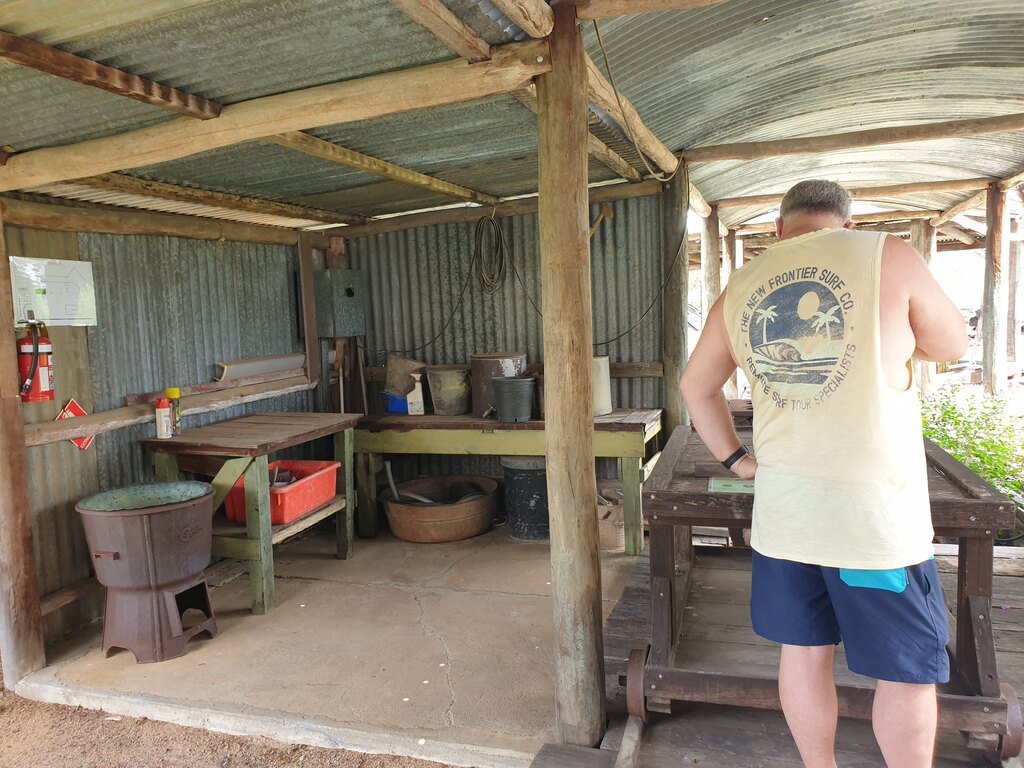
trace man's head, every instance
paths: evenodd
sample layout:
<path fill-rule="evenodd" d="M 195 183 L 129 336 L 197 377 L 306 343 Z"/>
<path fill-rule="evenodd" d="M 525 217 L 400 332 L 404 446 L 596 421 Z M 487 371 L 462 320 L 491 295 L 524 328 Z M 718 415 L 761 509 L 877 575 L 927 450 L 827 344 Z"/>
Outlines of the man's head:
<path fill-rule="evenodd" d="M 840 184 L 831 181 L 815 179 L 801 182 L 792 187 L 783 198 L 780 208 L 780 214 L 776 221 L 777 234 L 782 237 L 829 227 L 841 227 L 852 228 L 850 195 Z"/>

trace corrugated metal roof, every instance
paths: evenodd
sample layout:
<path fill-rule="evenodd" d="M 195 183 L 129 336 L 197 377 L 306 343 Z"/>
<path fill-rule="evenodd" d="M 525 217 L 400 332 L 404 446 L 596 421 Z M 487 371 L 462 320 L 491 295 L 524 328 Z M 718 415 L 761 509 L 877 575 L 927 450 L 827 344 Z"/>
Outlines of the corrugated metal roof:
<path fill-rule="evenodd" d="M 601 22 L 617 83 L 655 133 L 672 149 L 722 142 L 759 140 L 1024 111 L 1024 5 L 1017 0 L 987 0 L 953 4 L 931 0 L 911 4 L 894 0 L 735 0 L 708 8 L 628 16 Z M 450 58 L 446 48 L 389 3 L 369 0 L 183 0 L 176 6 L 168 0 L 108 0 L 102 14 L 66 0 L 8 3 L 0 11 L 0 23 L 17 32 L 34 35 L 96 59 L 225 103 Z M 518 194 L 536 189 L 534 168 L 513 169 L 513 161 L 536 153 L 535 118 L 507 96 L 314 132 L 325 139 L 441 177 L 482 180 L 482 190 Z M 904 144 L 873 150 L 694 166 L 691 177 L 708 199 L 783 190 L 797 180 L 816 175 L 867 184 L 1009 174 L 1021 163 L 1024 132 L 966 140 Z M 383 184 L 361 174 L 256 143 L 136 171 L 154 178 L 280 199 L 332 197 L 349 210 L 392 211 L 441 202 L 407 187 Z M 164 112 L 9 65 L 0 67 L 0 142 L 23 148 L 77 140 L 164 119 Z M 522 35 L 488 0 L 444 0 L 450 9 L 494 45 Z M 946 203 L 948 196 L 921 196 L 910 201 L 928 209 Z M 589 24 L 584 27 L 589 54 L 604 67 Z M 749 212 L 732 210 L 725 219 L 732 223 Z"/>

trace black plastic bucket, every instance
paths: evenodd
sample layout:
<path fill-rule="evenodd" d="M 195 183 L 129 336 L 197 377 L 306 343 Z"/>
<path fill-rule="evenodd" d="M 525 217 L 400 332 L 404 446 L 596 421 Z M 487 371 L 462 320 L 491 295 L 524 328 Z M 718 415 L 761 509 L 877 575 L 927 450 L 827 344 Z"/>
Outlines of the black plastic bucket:
<path fill-rule="evenodd" d="M 546 467 L 544 457 L 502 457 L 501 461 L 504 477 L 504 498 L 507 522 L 512 538 L 527 541 L 548 540 L 549 534 L 548 501 L 546 479 Z"/>
<path fill-rule="evenodd" d="M 494 395 L 498 421 L 505 423 L 514 423 L 531 421 L 536 381 L 534 376 L 516 376 L 514 377 L 493 377 Z"/>

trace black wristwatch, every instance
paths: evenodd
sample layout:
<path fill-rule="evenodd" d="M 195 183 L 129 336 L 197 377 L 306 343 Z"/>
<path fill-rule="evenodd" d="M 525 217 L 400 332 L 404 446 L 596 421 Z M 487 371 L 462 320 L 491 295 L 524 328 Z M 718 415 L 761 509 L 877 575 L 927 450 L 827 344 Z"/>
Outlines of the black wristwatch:
<path fill-rule="evenodd" d="M 736 451 L 721 463 L 727 469 L 731 470 L 733 466 L 745 456 L 749 455 L 748 450 L 742 444 Z"/>

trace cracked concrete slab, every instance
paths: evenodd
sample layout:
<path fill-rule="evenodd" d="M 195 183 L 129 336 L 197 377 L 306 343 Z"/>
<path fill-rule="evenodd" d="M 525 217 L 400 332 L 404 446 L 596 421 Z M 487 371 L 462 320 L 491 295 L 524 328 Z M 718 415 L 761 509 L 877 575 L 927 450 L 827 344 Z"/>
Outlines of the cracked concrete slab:
<path fill-rule="evenodd" d="M 124 651 L 104 660 L 95 636 L 84 639 L 49 668 L 25 680 L 19 692 L 28 697 L 101 708 L 122 714 L 147 716 L 238 733 L 259 733 L 279 740 L 412 755 L 463 765 L 524 765 L 553 733 L 554 712 L 552 615 L 549 556 L 547 544 L 515 542 L 501 529 L 475 539 L 442 545 L 412 545 L 387 536 L 359 543 L 354 559 L 340 562 L 333 557 L 333 536 L 324 529 L 275 549 L 277 605 L 269 615 L 250 614 L 248 577 L 231 579 L 211 592 L 220 632 L 216 639 L 192 641 L 185 656 L 157 664 L 139 665 Z M 606 615 L 619 595 L 635 559 L 612 553 L 602 558 Z"/>

